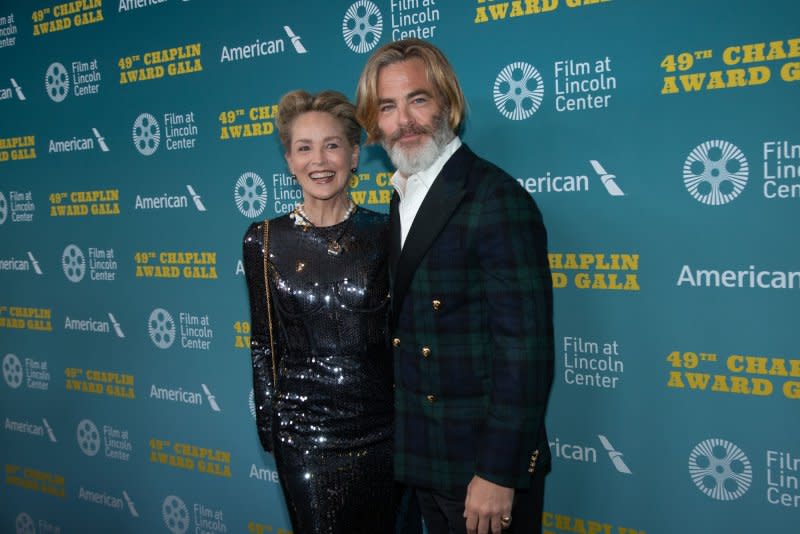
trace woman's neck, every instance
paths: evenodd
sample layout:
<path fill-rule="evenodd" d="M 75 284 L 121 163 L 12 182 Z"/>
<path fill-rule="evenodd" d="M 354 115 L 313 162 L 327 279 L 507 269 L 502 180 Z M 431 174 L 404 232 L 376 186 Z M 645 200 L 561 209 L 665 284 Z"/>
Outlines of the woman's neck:
<path fill-rule="evenodd" d="M 312 198 L 304 198 L 303 209 L 304 214 L 314 226 L 320 227 L 331 226 L 342 222 L 345 218 L 351 206 L 351 201 L 349 196 L 345 190 L 342 194 L 327 200 L 323 200 Z"/>

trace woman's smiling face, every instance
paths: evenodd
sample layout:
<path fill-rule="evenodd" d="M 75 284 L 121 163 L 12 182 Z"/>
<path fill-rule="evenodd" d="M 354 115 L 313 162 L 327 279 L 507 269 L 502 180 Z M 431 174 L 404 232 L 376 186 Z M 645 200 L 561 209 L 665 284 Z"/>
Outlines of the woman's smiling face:
<path fill-rule="evenodd" d="M 291 123 L 291 140 L 289 149 L 285 156 L 290 170 L 296 177 L 306 200 L 310 198 L 323 201 L 337 198 L 346 188 L 350 177 L 352 168 L 357 167 L 359 146 L 352 146 L 346 138 L 343 124 L 328 112 L 310 111 L 301 114 Z"/>

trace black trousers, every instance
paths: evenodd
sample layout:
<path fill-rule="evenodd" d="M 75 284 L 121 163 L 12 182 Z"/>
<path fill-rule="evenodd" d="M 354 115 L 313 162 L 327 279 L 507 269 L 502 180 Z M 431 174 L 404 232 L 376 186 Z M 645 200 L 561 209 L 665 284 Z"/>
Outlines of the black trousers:
<path fill-rule="evenodd" d="M 464 491 L 464 496 L 457 499 L 445 497 L 432 490 L 416 488 L 415 491 L 426 527 L 429 534 L 466 534 L 466 521 L 463 516 L 466 493 L 466 487 Z M 512 507 L 512 521 L 510 527 L 502 532 L 506 534 L 540 534 L 544 495 L 544 473 L 540 471 L 534 475 L 531 486 L 528 490 L 515 490 L 514 499 Z"/>

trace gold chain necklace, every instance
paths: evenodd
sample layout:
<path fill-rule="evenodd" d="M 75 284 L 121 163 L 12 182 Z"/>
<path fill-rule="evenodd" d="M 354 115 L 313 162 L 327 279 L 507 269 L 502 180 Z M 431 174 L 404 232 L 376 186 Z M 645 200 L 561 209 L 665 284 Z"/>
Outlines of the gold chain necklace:
<path fill-rule="evenodd" d="M 346 222 L 349 224 L 344 224 L 342 229 L 339 233 L 337 237 L 329 241 L 327 250 L 330 255 L 338 255 L 342 252 L 343 248 L 340 241 L 348 228 L 352 213 L 355 212 L 356 204 L 350 199 L 349 206 L 341 222 Z M 304 231 L 311 227 L 318 228 L 310 219 L 304 210 L 302 204 L 297 204 L 293 212 L 295 223 L 299 223 L 304 226 Z"/>

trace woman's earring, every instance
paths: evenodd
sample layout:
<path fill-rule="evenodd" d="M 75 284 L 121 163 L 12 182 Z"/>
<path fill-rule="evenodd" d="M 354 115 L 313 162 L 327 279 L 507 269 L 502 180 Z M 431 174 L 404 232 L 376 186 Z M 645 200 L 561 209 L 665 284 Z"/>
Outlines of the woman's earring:
<path fill-rule="evenodd" d="M 355 174 L 357 169 L 358 168 L 354 167 L 350 169 L 351 171 L 351 173 Z"/>

